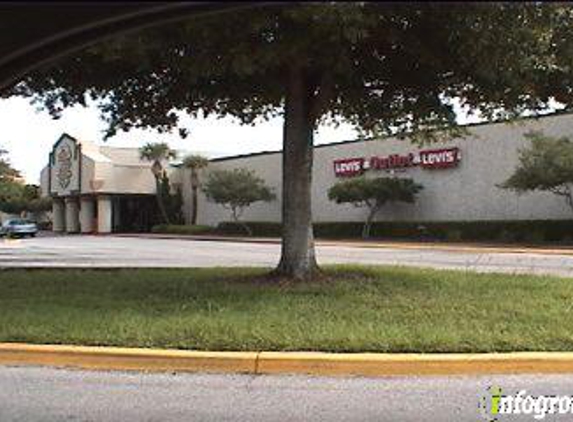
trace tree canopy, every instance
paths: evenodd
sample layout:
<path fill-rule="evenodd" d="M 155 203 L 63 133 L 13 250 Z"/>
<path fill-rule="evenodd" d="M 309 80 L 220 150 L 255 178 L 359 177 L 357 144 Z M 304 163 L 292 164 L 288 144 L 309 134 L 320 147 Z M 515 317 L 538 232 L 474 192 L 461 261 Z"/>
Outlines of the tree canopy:
<path fill-rule="evenodd" d="M 525 135 L 531 142 L 530 146 L 520 151 L 519 158 L 519 164 L 510 177 L 499 186 L 521 193 L 538 190 L 543 191 L 548 191 L 563 198 L 573 211 L 573 141 L 568 137 L 554 137 L 548 136 L 538 131 L 532 131 Z"/>
<path fill-rule="evenodd" d="M 315 100 L 312 109 L 313 121 L 325 116 L 340 117 L 366 130 L 390 131 L 448 127 L 456 121 L 450 99 L 459 97 L 460 103 L 493 118 L 541 108 L 553 97 L 570 105 L 573 34 L 573 8 L 557 4 L 523 3 L 456 4 L 428 3 L 401 4 L 351 3 L 330 3 L 262 8 L 192 19 L 181 24 L 158 27 L 120 37 L 96 46 L 27 77 L 7 94 L 31 96 L 55 115 L 73 104 L 84 103 L 88 97 L 102 100 L 101 109 L 108 121 L 111 136 L 118 129 L 147 126 L 164 132 L 178 126 L 177 109 L 195 115 L 232 115 L 247 123 L 282 113 L 288 69 L 297 66 L 303 69 Z"/>
<path fill-rule="evenodd" d="M 231 215 L 234 221 L 238 222 L 245 208 L 256 202 L 262 201 L 269 202 L 277 198 L 270 188 L 266 186 L 264 180 L 257 176 L 254 171 L 244 168 L 238 168 L 230 170 L 215 170 L 210 172 L 203 187 L 203 191 L 208 199 L 223 206 L 231 211 Z M 251 232 L 249 227 L 243 224 L 249 236 Z"/>
<path fill-rule="evenodd" d="M 328 191 L 328 198 L 333 201 L 339 204 L 344 203 L 350 203 L 357 207 L 367 207 L 368 211 L 363 230 L 362 236 L 365 238 L 369 237 L 372 222 L 377 213 L 389 202 L 401 202 L 412 203 L 416 200 L 416 195 L 423 189 L 422 185 L 416 183 L 411 179 L 406 178 L 386 177 L 371 178 L 359 177 L 335 183 Z"/>
<path fill-rule="evenodd" d="M 185 168 L 195 171 L 202 169 L 208 166 L 209 162 L 209 159 L 201 155 L 195 154 L 191 154 L 184 157 L 182 164 Z"/>
<path fill-rule="evenodd" d="M 6 157 L 8 153 L 6 150 L 0 148 L 0 183 L 11 182 L 20 177 L 20 174 L 18 170 L 14 168 Z"/>
<path fill-rule="evenodd" d="M 169 185 L 167 181 L 167 187 L 165 187 L 165 180 L 167 179 L 168 180 L 163 167 L 163 162 L 176 157 L 176 151 L 172 150 L 167 143 L 161 142 L 144 144 L 139 150 L 141 160 L 152 162 L 151 171 L 154 176 L 156 184 L 156 194 L 157 202 L 163 222 L 167 224 L 171 223 L 170 213 L 166 204 L 165 195 L 169 196 Z"/>
<path fill-rule="evenodd" d="M 142 146 L 139 151 L 141 159 L 153 163 L 152 171 L 156 177 L 160 176 L 163 170 L 163 165 L 161 164 L 165 161 L 176 157 L 176 151 L 172 150 L 167 143 L 161 142 L 159 143 L 148 143 Z"/>
<path fill-rule="evenodd" d="M 24 183 L 20 178 L 20 172 L 12 166 L 7 158 L 7 151 L 0 149 L 0 211 L 12 214 L 18 214 L 24 211 L 38 212 L 47 211 L 51 208 L 51 200 L 48 198 L 40 198 L 40 190 L 38 186 Z"/>
<path fill-rule="evenodd" d="M 183 158 L 182 166 L 190 170 L 190 178 L 192 194 L 192 207 L 191 224 L 196 226 L 198 217 L 198 191 L 200 183 L 199 176 L 199 171 L 205 168 L 210 164 L 208 158 L 197 154 L 190 154 Z"/>
<path fill-rule="evenodd" d="M 40 188 L 36 185 L 25 184 L 18 182 L 0 182 L 0 211 L 11 214 L 19 214 L 26 211 L 36 213 L 45 212 L 51 210 L 52 204 L 51 198 L 45 197 L 40 197 Z"/>

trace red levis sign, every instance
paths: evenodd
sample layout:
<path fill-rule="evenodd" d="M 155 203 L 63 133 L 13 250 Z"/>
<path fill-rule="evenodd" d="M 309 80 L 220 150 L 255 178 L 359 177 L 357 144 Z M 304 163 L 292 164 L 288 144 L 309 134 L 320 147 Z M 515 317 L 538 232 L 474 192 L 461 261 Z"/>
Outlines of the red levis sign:
<path fill-rule="evenodd" d="M 460 160 L 461 156 L 459 148 L 451 148 L 447 149 L 440 149 L 432 150 L 420 151 L 419 155 L 420 159 L 420 163 L 423 168 L 444 168 L 453 167 L 457 165 Z"/>
<path fill-rule="evenodd" d="M 336 176 L 354 176 L 358 175 L 362 173 L 364 169 L 364 158 L 353 158 L 349 159 L 334 160 L 334 169 Z"/>
<path fill-rule="evenodd" d="M 410 153 L 402 155 L 398 154 L 393 154 L 386 156 L 373 156 L 368 160 L 364 158 L 355 158 L 334 160 L 334 169 L 336 177 L 349 177 L 358 175 L 369 169 L 388 170 L 419 166 L 425 169 L 443 169 L 457 166 L 462 157 L 459 148 L 454 147 L 452 148 L 446 148 L 420 151 L 416 154 Z"/>

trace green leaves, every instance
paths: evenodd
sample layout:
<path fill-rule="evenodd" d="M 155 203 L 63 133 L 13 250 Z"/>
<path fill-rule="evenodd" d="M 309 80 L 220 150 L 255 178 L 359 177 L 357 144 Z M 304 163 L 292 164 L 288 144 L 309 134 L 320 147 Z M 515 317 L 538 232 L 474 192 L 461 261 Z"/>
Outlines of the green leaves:
<path fill-rule="evenodd" d="M 332 186 L 328 192 L 328 198 L 337 203 L 350 203 L 358 207 L 368 207 L 369 211 L 363 228 L 362 235 L 363 238 L 368 238 L 370 234 L 370 228 L 374 217 L 387 202 L 400 202 L 413 203 L 418 192 L 423 189 L 423 186 L 415 183 L 412 179 L 380 177 L 372 179 L 360 177 L 339 182 Z"/>
<path fill-rule="evenodd" d="M 170 186 L 166 173 L 163 167 L 163 162 L 176 157 L 176 151 L 171 149 L 167 143 L 148 143 L 139 148 L 140 159 L 147 161 L 152 162 L 151 171 L 152 172 L 156 182 L 156 194 L 161 215 L 164 223 L 169 224 L 171 211 L 166 204 L 167 202 L 171 203 Z"/>
<path fill-rule="evenodd" d="M 221 116 L 232 115 L 246 124 L 281 113 L 285 96 L 285 79 L 288 69 L 296 61 L 316 83 L 309 88 L 309 96 L 322 91 L 321 81 L 329 81 L 329 94 L 317 117 L 339 118 L 352 123 L 365 132 L 378 135 L 398 133 L 425 133 L 455 125 L 455 117 L 446 104 L 453 98 L 491 118 L 517 116 L 526 109 L 543 110 L 552 96 L 569 106 L 573 98 L 573 13 L 567 5 L 530 3 L 514 4 L 376 3 L 316 3 L 308 5 L 264 7 L 191 19 L 180 24 L 158 27 L 108 41 L 30 75 L 8 94 L 33 97 L 56 117 L 64 108 L 84 102 L 86 94 L 101 101 L 101 110 L 110 126 L 109 134 L 138 127 L 169 131 L 181 127 L 175 109 L 195 116 L 199 112 Z"/>
<path fill-rule="evenodd" d="M 45 211 L 51 208 L 51 200 L 47 198 L 45 199 L 40 198 L 40 191 L 38 186 L 25 184 L 21 181 L 19 171 L 13 168 L 8 160 L 3 156 L 7 155 L 7 151 L 0 149 L 0 211 L 4 212 L 17 214 L 23 211 Z"/>
<path fill-rule="evenodd" d="M 367 206 L 371 208 L 379 208 L 388 202 L 397 201 L 411 203 L 415 201 L 416 194 L 423 189 L 422 185 L 416 184 L 412 179 L 402 178 L 394 178 L 382 177 L 370 179 L 370 178 L 359 177 L 346 180 L 337 183 L 330 188 L 328 192 L 328 198 L 337 203 L 351 203 L 357 206 Z"/>
<path fill-rule="evenodd" d="M 176 187 L 173 189 L 168 176 L 164 171 L 160 177 L 158 185 L 159 190 L 157 193 L 163 205 L 169 221 L 172 224 L 183 224 L 184 220 L 182 212 L 183 202 L 182 192 L 180 187 Z"/>
<path fill-rule="evenodd" d="M 170 159 L 176 157 L 176 152 L 170 148 L 167 143 L 161 142 L 163 143 L 148 143 L 140 148 L 140 154 L 141 158 L 149 161 Z"/>
<path fill-rule="evenodd" d="M 200 155 L 194 154 L 186 156 L 183 160 L 183 166 L 192 170 L 192 171 L 196 171 L 204 168 L 208 166 L 209 162 L 208 158 Z"/>
<path fill-rule="evenodd" d="M 0 148 L 0 183 L 11 181 L 15 179 L 20 177 L 19 171 L 12 167 L 10 163 L 4 156 L 7 155 L 7 151 Z"/>
<path fill-rule="evenodd" d="M 0 211 L 12 214 L 18 214 L 24 211 L 36 212 L 49 211 L 51 208 L 52 202 L 50 198 L 40 198 L 40 190 L 38 186 L 25 184 L 19 181 L 13 180 L 0 180 Z"/>
<path fill-rule="evenodd" d="M 519 164 L 513 173 L 500 187 L 522 193 L 535 190 L 548 191 L 564 197 L 573 210 L 573 141 L 567 137 L 556 138 L 545 135 L 541 132 L 533 131 L 525 135 L 531 142 L 531 147 L 520 151 Z"/>
<path fill-rule="evenodd" d="M 270 188 L 266 186 L 264 180 L 257 176 L 254 171 L 243 168 L 238 168 L 231 170 L 215 170 L 209 173 L 208 177 L 203 186 L 203 190 L 208 199 L 212 201 L 220 204 L 240 214 L 243 208 L 247 207 L 256 202 L 261 201 L 269 202 L 275 199 L 275 195 Z"/>

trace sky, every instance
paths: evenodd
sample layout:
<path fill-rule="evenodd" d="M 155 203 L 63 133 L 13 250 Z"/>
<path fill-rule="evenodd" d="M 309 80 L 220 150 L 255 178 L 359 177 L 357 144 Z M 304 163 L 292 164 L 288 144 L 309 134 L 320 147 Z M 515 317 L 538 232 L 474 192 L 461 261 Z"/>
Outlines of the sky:
<path fill-rule="evenodd" d="M 244 126 L 231 118 L 219 119 L 213 118 L 185 119 L 184 124 L 190 131 L 190 135 L 185 139 L 181 139 L 178 134 L 159 134 L 151 130 L 134 129 L 128 132 L 121 132 L 104 142 L 102 137 L 107 124 L 99 118 L 99 110 L 93 105 L 86 107 L 78 106 L 65 110 L 60 119 L 54 120 L 46 111 L 39 111 L 24 98 L 0 99 L 0 148 L 7 150 L 9 159 L 12 165 L 21 172 L 27 183 L 39 184 L 40 172 L 47 163 L 52 146 L 62 134 L 66 133 L 80 140 L 85 140 L 104 145 L 130 147 L 139 147 L 148 142 L 167 142 L 171 148 L 181 151 L 181 155 L 192 152 L 203 154 L 210 158 L 264 151 L 274 151 L 282 149 L 282 119 L 278 118 L 252 126 Z M 315 136 L 315 144 L 330 143 L 356 139 L 357 134 L 350 125 L 342 125 L 338 127 L 321 126 Z M 453 103 L 459 124 L 472 123 L 480 121 L 479 116 L 471 116 L 457 104 Z"/>
<path fill-rule="evenodd" d="M 0 101 L 0 148 L 7 150 L 9 160 L 13 166 L 21 172 L 27 183 L 38 184 L 41 170 L 47 163 L 52 146 L 64 132 L 78 139 L 113 146 L 138 147 L 148 142 L 166 142 L 174 149 L 187 152 L 201 153 L 211 158 L 255 152 L 281 149 L 282 139 L 282 119 L 278 118 L 254 126 L 242 126 L 232 118 L 218 119 L 214 118 L 189 120 L 186 124 L 191 134 L 185 139 L 181 139 L 178 134 L 159 134 L 151 130 L 143 130 L 135 129 L 128 132 L 121 132 L 104 142 L 102 134 L 107 125 L 99 117 L 99 112 L 95 106 L 87 107 L 78 106 L 65 110 L 61 118 L 54 121 L 47 112 L 40 112 L 24 98 L 11 98 Z M 348 124 L 337 127 L 320 127 L 315 138 L 316 144 L 355 139 L 358 135 Z"/>

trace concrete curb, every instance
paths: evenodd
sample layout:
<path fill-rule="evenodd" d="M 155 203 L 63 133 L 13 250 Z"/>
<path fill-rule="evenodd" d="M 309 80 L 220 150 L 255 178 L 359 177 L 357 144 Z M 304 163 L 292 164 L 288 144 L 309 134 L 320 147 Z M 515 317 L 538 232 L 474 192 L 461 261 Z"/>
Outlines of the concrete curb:
<path fill-rule="evenodd" d="M 483 354 L 397 354 L 294 352 L 224 352 L 194 351 L 58 345 L 36 345 L 17 343 L 0 343 L 0 365 L 17 366 L 44 366 L 99 370 L 122 370 L 158 372 L 195 372 L 261 374 L 301 374 L 333 376 L 408 376 L 441 375 L 553 373 L 573 373 L 573 352 L 526 352 Z"/>

